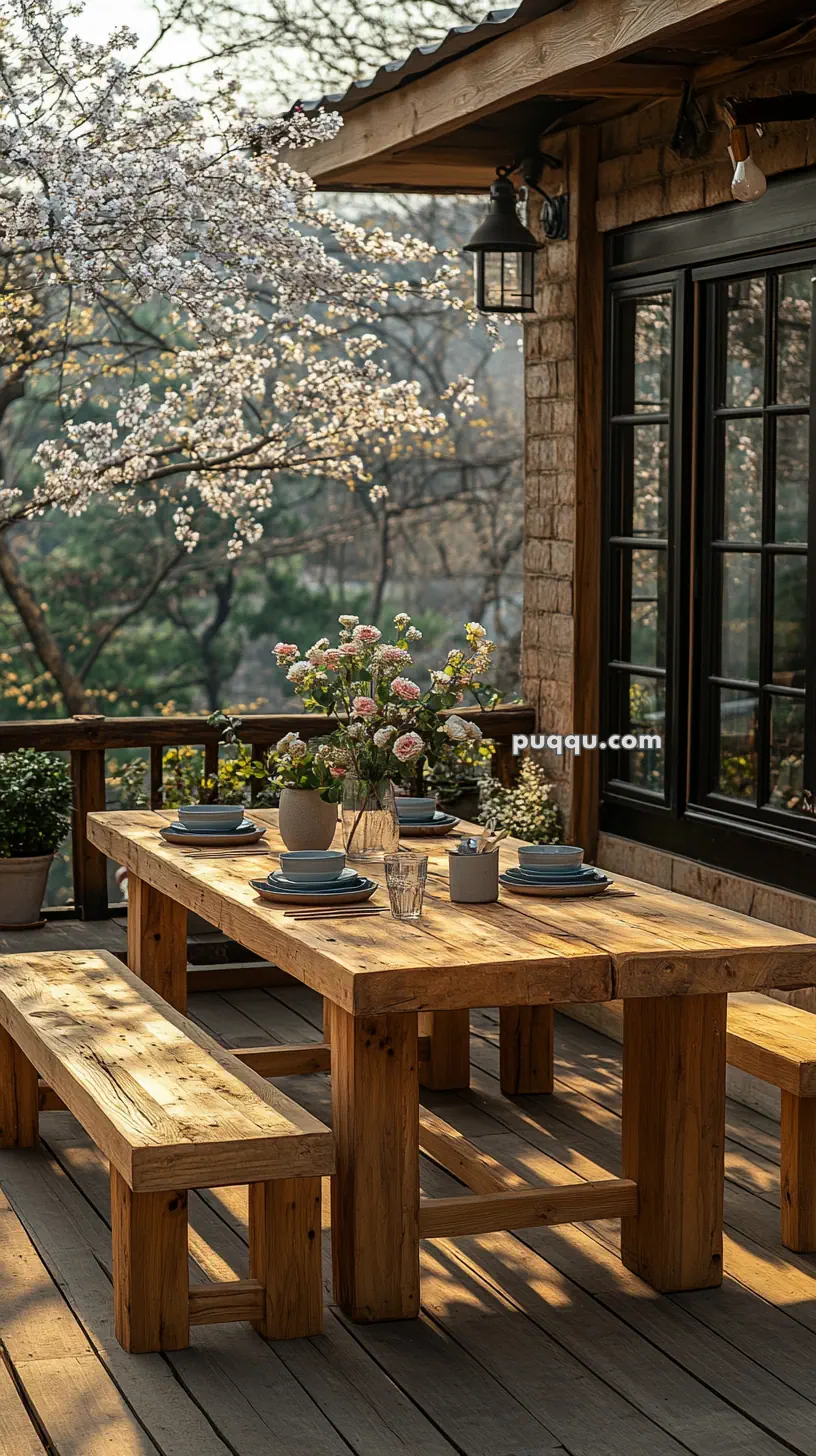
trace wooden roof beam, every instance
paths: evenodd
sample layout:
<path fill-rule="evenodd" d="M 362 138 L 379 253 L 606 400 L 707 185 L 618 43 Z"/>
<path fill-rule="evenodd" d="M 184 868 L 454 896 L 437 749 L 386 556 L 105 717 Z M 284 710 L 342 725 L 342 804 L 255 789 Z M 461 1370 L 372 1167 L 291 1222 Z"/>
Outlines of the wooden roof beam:
<path fill-rule="evenodd" d="M 591 72 L 646 48 L 674 41 L 687 28 L 709 21 L 723 21 L 751 8 L 757 0 L 619 0 L 613 7 L 608 0 L 574 0 L 576 2 L 495 39 L 467 55 L 389 93 L 375 97 L 347 113 L 338 136 L 309 150 L 308 170 L 318 183 L 325 177 L 342 175 L 391 154 L 423 145 L 501 109 L 539 95 L 568 96 L 570 84 L 586 83 L 594 88 Z M 302 159 L 295 154 L 293 162 L 302 167 Z"/>

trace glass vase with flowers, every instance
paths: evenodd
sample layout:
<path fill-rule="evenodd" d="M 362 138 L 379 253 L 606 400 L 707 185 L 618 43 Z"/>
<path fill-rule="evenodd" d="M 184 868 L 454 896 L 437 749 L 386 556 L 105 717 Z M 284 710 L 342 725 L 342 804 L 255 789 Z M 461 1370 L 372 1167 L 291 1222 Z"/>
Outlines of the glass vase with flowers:
<path fill-rule="evenodd" d="M 320 639 L 302 657 L 296 644 L 277 643 L 273 653 L 308 710 L 337 715 L 341 722 L 320 750 L 331 777 L 343 781 L 343 835 L 348 857 L 371 860 L 396 849 L 399 833 L 393 787 L 395 778 L 420 790 L 424 766 L 434 766 L 445 750 L 468 747 L 482 738 L 478 724 L 450 710 L 461 704 L 469 692 L 479 707 L 492 707 L 500 697 L 485 681 L 494 647 L 480 623 L 470 622 L 465 627 L 466 647 L 449 652 L 444 667 L 430 672 L 430 686 L 423 690 L 407 673 L 413 663 L 411 648 L 422 636 L 405 612 L 394 617 L 395 641 L 384 641 L 380 629 L 347 614 L 340 617 L 339 643 L 333 647 L 327 638 Z"/>

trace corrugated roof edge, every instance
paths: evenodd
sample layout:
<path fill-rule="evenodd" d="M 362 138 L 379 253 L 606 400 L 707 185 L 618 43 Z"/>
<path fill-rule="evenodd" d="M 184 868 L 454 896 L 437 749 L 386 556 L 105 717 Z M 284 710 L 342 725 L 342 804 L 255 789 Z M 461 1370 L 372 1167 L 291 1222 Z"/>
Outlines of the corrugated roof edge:
<path fill-rule="evenodd" d="M 313 111 L 322 107 L 344 113 L 377 96 L 396 89 L 407 82 L 413 80 L 510 31 L 563 7 L 570 0 L 523 0 L 516 6 L 492 10 L 482 19 L 472 24 L 454 27 L 440 42 L 415 47 L 405 59 L 384 63 L 370 80 L 353 81 L 343 92 L 325 93 L 319 97 L 297 100 L 285 114 L 290 115 L 294 110 Z"/>

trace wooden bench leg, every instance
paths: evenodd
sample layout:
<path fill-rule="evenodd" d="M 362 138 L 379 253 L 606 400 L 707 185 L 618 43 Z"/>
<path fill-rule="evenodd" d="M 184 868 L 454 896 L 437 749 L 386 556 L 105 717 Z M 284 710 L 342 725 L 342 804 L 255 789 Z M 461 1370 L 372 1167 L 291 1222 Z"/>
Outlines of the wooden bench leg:
<path fill-rule="evenodd" d="M 816 1099 L 801 1097 L 783 1090 L 781 1096 L 781 1233 L 783 1246 L 798 1252 L 816 1252 Z"/>
<path fill-rule="evenodd" d="M 116 1338 L 127 1352 L 139 1353 L 184 1349 L 189 1343 L 189 1290 L 186 1192 L 134 1193 L 113 1166 L 110 1174 L 113 1253 L 113 1276 Z"/>
<path fill-rule="evenodd" d="M 319 1178 L 283 1179 L 251 1184 L 249 1188 L 249 1241 L 250 1275 L 265 1287 L 263 1319 L 252 1321 L 254 1328 L 265 1337 L 271 1339 L 297 1338 L 321 1333 L 323 1325 L 321 1182 Z"/>
<path fill-rule="evenodd" d="M 366 1322 L 416 1317 L 419 1311 L 419 1112 L 416 1013 L 353 1016 L 335 1005 L 332 1012 L 332 1098 L 337 1173 L 332 1181 L 332 1242 L 335 1296 L 344 1311 L 355 1321 Z"/>
<path fill-rule="evenodd" d="M 459 1090 L 468 1088 L 470 1077 L 469 1048 L 469 1010 L 460 1010 L 428 1012 L 419 1014 L 419 1034 L 430 1036 L 430 1053 L 428 1059 L 420 1064 L 419 1080 L 422 1086 L 434 1090 Z"/>
<path fill-rule="evenodd" d="M 187 912 L 185 908 L 131 873 L 128 877 L 128 968 L 176 1009 L 187 1013 Z"/>
<path fill-rule="evenodd" d="M 551 1005 L 500 1007 L 500 1086 L 503 1093 L 508 1096 L 534 1093 L 551 1093 L 553 1089 L 553 1035 L 554 1013 Z"/>
<path fill-rule="evenodd" d="M 39 1140 L 39 1091 L 37 1071 L 6 1031 L 0 1027 L 0 1148 L 35 1147 Z"/>
<path fill-rule="evenodd" d="M 621 1219 L 621 1250 L 623 1263 L 662 1293 L 718 1286 L 722 1280 L 722 1243 L 724 1182 L 726 995 L 718 995 L 627 999 L 624 1009 L 622 1172 L 638 1184 L 638 1215 Z"/>

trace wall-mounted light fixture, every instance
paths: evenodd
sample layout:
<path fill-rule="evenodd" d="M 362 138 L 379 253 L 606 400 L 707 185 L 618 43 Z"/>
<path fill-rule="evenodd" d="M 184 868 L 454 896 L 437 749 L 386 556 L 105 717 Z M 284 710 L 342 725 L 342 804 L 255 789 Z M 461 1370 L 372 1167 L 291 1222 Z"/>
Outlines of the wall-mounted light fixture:
<path fill-rule="evenodd" d="M 767 125 L 776 122 L 809 120 L 816 118 L 816 94 L 801 92 L 749 99 L 729 98 L 724 102 L 724 111 L 729 130 L 729 154 L 734 164 L 731 192 L 736 200 L 750 202 L 759 200 L 767 191 L 767 178 L 751 155 L 748 127 L 753 127 L 758 136 L 762 136 Z"/>
<path fill-rule="evenodd" d="M 566 195 L 551 197 L 539 185 L 543 165 L 562 166 L 560 161 L 545 154 L 535 154 L 529 158 L 498 169 L 496 181 L 491 185 L 489 209 L 486 216 L 464 250 L 473 254 L 476 307 L 483 312 L 507 314 L 532 313 L 535 307 L 535 256 L 542 246 L 518 215 L 518 192 L 509 177 L 512 172 L 519 171 L 528 194 L 533 189 L 542 197 L 541 228 L 545 240 L 565 239 L 568 228 L 568 203 Z"/>

